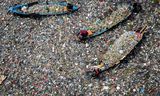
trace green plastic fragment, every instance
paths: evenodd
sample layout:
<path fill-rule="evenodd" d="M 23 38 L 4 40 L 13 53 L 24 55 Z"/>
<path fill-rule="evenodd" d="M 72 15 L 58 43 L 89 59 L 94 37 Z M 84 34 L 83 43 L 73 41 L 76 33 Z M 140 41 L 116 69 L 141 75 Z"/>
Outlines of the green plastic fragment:
<path fill-rule="evenodd" d="M 95 28 L 89 27 L 88 26 L 87 30 L 95 30 Z"/>

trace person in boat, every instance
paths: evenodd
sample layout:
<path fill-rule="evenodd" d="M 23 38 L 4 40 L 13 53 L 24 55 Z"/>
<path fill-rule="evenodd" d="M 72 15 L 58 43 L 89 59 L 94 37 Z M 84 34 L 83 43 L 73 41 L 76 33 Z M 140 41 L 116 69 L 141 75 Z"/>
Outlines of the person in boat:
<path fill-rule="evenodd" d="M 90 30 L 80 30 L 79 35 L 78 33 L 78 38 L 81 40 L 83 40 L 89 36 L 93 34 L 94 33 Z"/>

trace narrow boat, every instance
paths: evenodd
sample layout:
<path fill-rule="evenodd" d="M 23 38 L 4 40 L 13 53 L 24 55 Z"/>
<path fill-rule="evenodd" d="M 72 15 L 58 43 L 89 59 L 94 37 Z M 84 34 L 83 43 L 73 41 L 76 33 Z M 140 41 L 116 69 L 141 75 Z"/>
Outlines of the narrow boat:
<path fill-rule="evenodd" d="M 120 4 L 116 7 L 118 8 L 112 12 L 111 15 L 107 16 L 102 20 L 101 21 L 99 24 L 95 24 L 90 26 L 87 26 L 91 28 L 88 30 L 84 29 L 86 30 L 80 30 L 79 34 L 78 32 L 78 37 L 80 41 L 95 37 L 104 33 L 105 32 L 106 32 L 122 22 L 127 20 L 132 14 L 136 12 L 137 13 L 142 9 L 141 5 L 137 3 L 133 3 L 135 4 Z"/>
<path fill-rule="evenodd" d="M 120 39 L 115 40 L 115 41 L 112 46 L 113 47 L 108 48 L 108 50 L 103 56 L 103 60 L 100 65 L 94 66 L 92 66 L 88 69 L 92 69 L 87 72 L 91 72 L 92 76 L 97 76 L 101 73 L 116 65 L 117 64 L 119 64 L 121 60 L 123 60 L 134 48 L 139 42 L 142 38 L 146 29 L 147 29 L 147 26 L 142 27 L 144 28 L 140 28 L 136 31 L 131 31 L 123 33 L 119 38 Z"/>
<path fill-rule="evenodd" d="M 40 2 L 36 1 L 38 2 L 34 2 L 26 4 L 20 4 L 13 6 L 8 9 L 8 12 L 11 13 L 21 16 L 45 16 L 58 15 L 62 15 L 71 13 L 78 10 L 79 9 L 78 6 L 70 4 L 71 3 L 63 2 Z"/>

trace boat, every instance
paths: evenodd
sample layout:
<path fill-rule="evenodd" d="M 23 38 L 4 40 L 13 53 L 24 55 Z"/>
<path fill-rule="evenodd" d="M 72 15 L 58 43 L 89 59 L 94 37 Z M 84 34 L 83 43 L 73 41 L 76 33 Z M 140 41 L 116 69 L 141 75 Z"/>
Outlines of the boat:
<path fill-rule="evenodd" d="M 91 28 L 89 30 L 83 29 L 85 30 L 80 30 L 80 31 L 77 35 L 79 36 L 77 36 L 80 41 L 81 41 L 91 38 L 95 37 L 104 33 L 118 25 L 123 22 L 127 20 L 132 14 L 136 12 L 137 13 L 142 9 L 140 4 L 136 3 L 132 4 L 128 4 L 124 3 L 126 4 L 120 4 L 116 7 L 118 8 L 112 12 L 111 15 L 107 16 L 102 20 L 101 20 L 99 24 L 96 24 L 88 26 L 89 27 Z"/>
<path fill-rule="evenodd" d="M 120 63 L 120 61 L 124 59 L 134 48 L 137 44 L 141 41 L 146 29 L 147 29 L 147 26 L 142 27 L 144 28 L 138 28 L 138 30 L 137 31 L 133 31 L 125 32 L 116 40 L 114 42 L 111 48 L 110 46 L 105 54 L 103 54 L 103 59 L 101 63 L 99 65 L 95 66 L 91 66 L 88 71 L 92 76 L 97 76 L 101 73 L 116 65 Z"/>
<path fill-rule="evenodd" d="M 18 4 L 13 6 L 8 9 L 8 12 L 11 13 L 15 14 L 16 15 L 29 17 L 27 16 L 45 16 L 60 15 L 69 14 L 78 10 L 79 8 L 78 6 L 74 5 L 71 4 L 64 1 L 62 2 L 51 2 L 45 1 L 47 2 L 37 2 L 39 1 L 25 4 Z"/>

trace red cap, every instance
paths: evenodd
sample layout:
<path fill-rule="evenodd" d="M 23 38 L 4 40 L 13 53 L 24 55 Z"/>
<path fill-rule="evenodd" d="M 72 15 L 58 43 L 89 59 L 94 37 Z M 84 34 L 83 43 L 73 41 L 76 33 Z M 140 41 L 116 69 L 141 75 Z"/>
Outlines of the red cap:
<path fill-rule="evenodd" d="M 80 35 L 84 37 L 87 37 L 88 35 L 88 34 L 87 30 L 80 30 Z"/>

